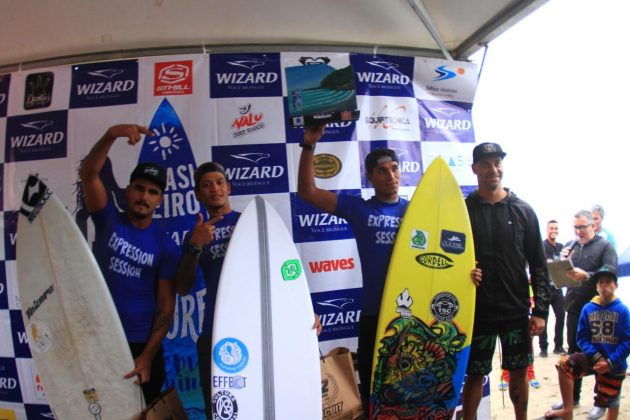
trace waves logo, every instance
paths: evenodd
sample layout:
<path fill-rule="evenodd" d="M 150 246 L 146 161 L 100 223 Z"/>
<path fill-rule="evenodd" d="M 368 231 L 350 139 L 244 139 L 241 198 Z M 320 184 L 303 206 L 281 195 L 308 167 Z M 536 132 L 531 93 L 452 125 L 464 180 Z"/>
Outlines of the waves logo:
<path fill-rule="evenodd" d="M 250 54 L 210 54 L 210 98 L 239 97 L 255 97 L 282 96 L 282 90 L 280 74 L 280 53 L 254 53 Z"/>
<path fill-rule="evenodd" d="M 378 113 L 372 113 L 372 115 L 365 118 L 365 123 L 369 125 L 371 129 L 375 129 L 382 128 L 387 130 L 404 131 L 410 131 L 411 120 L 407 114 L 407 106 L 405 105 L 390 106 L 386 103 Z"/>
<path fill-rule="evenodd" d="M 31 73 L 26 77 L 25 88 L 24 103 L 23 105 L 25 110 L 29 110 L 49 107 L 52 100 L 52 96 L 54 81 L 54 72 Z"/>
<path fill-rule="evenodd" d="M 413 68 L 413 58 L 385 55 L 378 56 L 363 54 L 351 54 L 350 60 L 355 70 L 355 76 L 357 83 L 357 94 L 376 96 L 385 96 L 414 97 L 412 82 Z"/>
<path fill-rule="evenodd" d="M 154 80 L 154 96 L 177 95 L 185 95 L 193 93 L 193 81 L 192 60 L 184 61 L 155 63 Z"/>
<path fill-rule="evenodd" d="M 13 162 L 62 158 L 67 156 L 67 110 L 11 117 L 7 118 L 7 142 L 5 156 L 5 162 Z"/>
<path fill-rule="evenodd" d="M 342 164 L 340 159 L 336 156 L 331 154 L 318 154 L 314 156 L 313 162 L 314 172 L 314 176 L 321 179 L 328 179 L 333 177 L 339 174 L 342 168 Z"/>
<path fill-rule="evenodd" d="M 231 126 L 233 132 L 232 134 L 233 138 L 239 138 L 245 135 L 261 130 L 265 128 L 264 117 L 264 113 L 253 113 L 251 104 L 246 104 L 246 105 L 239 107 L 239 116 L 234 119 Z"/>
<path fill-rule="evenodd" d="M 438 75 L 432 81 L 443 81 L 448 80 L 454 78 L 458 76 L 463 76 L 465 73 L 465 68 L 459 67 L 454 70 L 449 70 L 447 65 L 442 65 L 435 68 L 434 71 Z"/>
<path fill-rule="evenodd" d="M 127 60 L 125 61 L 97 63 L 73 66 L 72 71 L 72 84 L 70 98 L 70 108 L 81 108 L 132 104 L 137 102 L 137 94 L 138 64 L 137 60 Z"/>

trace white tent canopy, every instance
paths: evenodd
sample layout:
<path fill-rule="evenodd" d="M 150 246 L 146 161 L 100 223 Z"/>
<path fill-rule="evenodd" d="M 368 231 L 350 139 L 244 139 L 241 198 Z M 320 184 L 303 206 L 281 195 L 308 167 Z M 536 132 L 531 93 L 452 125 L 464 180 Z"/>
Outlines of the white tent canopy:
<path fill-rule="evenodd" d="M 0 73 L 43 66 L 137 56 L 206 51 L 261 49 L 286 51 L 291 49 L 332 51 L 341 49 L 347 51 L 392 53 L 398 51 L 413 55 L 463 60 L 547 1 L 539 0 L 308 0 L 107 0 L 23 0 L 4 2 L 0 16 Z"/>

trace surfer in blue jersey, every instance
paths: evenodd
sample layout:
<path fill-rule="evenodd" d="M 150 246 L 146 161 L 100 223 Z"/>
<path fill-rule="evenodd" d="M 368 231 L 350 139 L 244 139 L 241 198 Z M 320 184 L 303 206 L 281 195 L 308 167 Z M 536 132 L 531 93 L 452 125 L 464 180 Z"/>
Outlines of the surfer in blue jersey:
<path fill-rule="evenodd" d="M 143 135 L 152 136 L 146 127 L 132 124 L 122 124 L 110 127 L 82 161 L 79 173 L 84 193 L 84 204 L 92 219 L 95 227 L 95 238 L 93 251 L 105 278 L 120 317 L 135 363 L 135 369 L 125 374 L 125 378 L 137 377 L 135 383 L 141 384 L 146 403 L 150 403 L 159 395 L 165 376 L 162 343 L 173 317 L 175 306 L 175 288 L 174 283 L 178 253 L 164 226 L 153 219 L 154 210 L 161 204 L 166 186 L 166 174 L 163 168 L 153 163 L 140 163 L 132 172 L 125 193 L 127 201 L 127 210 L 121 214 L 109 199 L 104 185 L 99 176 L 112 146 L 118 138 L 125 138 L 132 147 L 142 140 Z"/>
<path fill-rule="evenodd" d="M 215 162 L 205 162 L 194 171 L 194 190 L 196 199 L 204 206 L 208 217 L 200 212 L 194 226 L 186 235 L 183 242 L 183 251 L 178 267 L 176 279 L 176 290 L 181 295 L 188 294 L 193 287 L 199 269 L 203 275 L 206 287 L 204 318 L 200 335 L 197 341 L 198 366 L 207 417 L 211 419 L 211 377 L 210 372 L 212 351 L 211 344 L 213 319 L 218 285 L 225 254 L 235 226 L 241 214 L 232 209 L 229 200 L 231 186 L 222 165 Z"/>
<path fill-rule="evenodd" d="M 509 393 L 517 420 L 525 420 L 527 416 L 528 395 L 527 372 L 528 366 L 533 360 L 531 337 L 542 332 L 548 315 L 549 295 L 546 264 L 539 225 L 536 214 L 530 206 L 502 185 L 504 153 L 500 145 L 493 143 L 481 143 L 474 148 L 472 170 L 478 180 L 478 188 L 465 199 L 472 227 L 477 265 L 471 275 L 477 287 L 473 335 L 467 369 L 467 375 L 462 393 L 464 419 L 475 419 L 482 395 L 484 379 L 491 371 L 497 337 L 501 339 L 502 368 L 509 371 Z M 529 283 L 530 279 L 534 302 L 530 318 L 530 302 Z"/>
<path fill-rule="evenodd" d="M 351 227 L 356 240 L 361 263 L 363 280 L 361 314 L 359 323 L 358 366 L 364 410 L 367 414 L 373 356 L 380 303 L 395 237 L 408 204 L 407 200 L 399 196 L 400 174 L 399 161 L 395 152 L 390 149 L 374 149 L 365 157 L 365 167 L 368 179 L 374 188 L 374 196 L 365 201 L 362 197 L 336 193 L 318 188 L 314 178 L 313 159 L 316 143 L 324 135 L 324 125 L 305 128 L 298 174 L 298 194 L 300 198 L 323 211 L 344 218 Z"/>

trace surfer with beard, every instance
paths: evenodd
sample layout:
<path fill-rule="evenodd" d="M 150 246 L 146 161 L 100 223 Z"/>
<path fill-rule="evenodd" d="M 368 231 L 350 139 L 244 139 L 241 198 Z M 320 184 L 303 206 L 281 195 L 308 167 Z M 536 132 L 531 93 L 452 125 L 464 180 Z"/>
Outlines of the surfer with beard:
<path fill-rule="evenodd" d="M 481 143 L 474 148 L 472 170 L 478 180 L 478 188 L 465 199 L 472 227 L 477 265 L 471 275 L 477 287 L 474 326 L 465 384 L 462 392 L 463 410 L 463 419 L 475 419 L 482 394 L 484 377 L 490 373 L 497 337 L 501 339 L 502 368 L 509 371 L 509 395 L 514 407 L 515 419 L 526 420 L 528 398 L 527 367 L 533 360 L 531 336 L 540 334 L 544 328 L 548 313 L 549 297 L 546 264 L 537 216 L 531 207 L 512 192 L 502 186 L 503 159 L 506 155 L 499 144 L 493 143 Z M 534 306 L 530 313 L 530 305 L 528 271 L 530 276 L 534 299 Z"/>
<path fill-rule="evenodd" d="M 119 315 L 135 362 L 135 368 L 127 373 L 121 372 L 125 378 L 137 377 L 135 383 L 140 384 L 147 404 L 154 400 L 160 393 L 165 377 L 162 343 L 173 317 L 175 306 L 175 289 L 174 282 L 178 255 L 175 245 L 162 224 L 153 219 L 153 214 L 162 201 L 166 183 L 166 173 L 161 166 L 151 163 L 139 163 L 131 174 L 129 184 L 125 190 L 127 210 L 121 213 L 114 206 L 99 175 L 105 164 L 109 151 L 117 139 L 126 137 L 128 144 L 134 146 L 142 140 L 143 135 L 150 136 L 154 135 L 145 127 L 133 124 L 122 124 L 110 127 L 82 161 L 79 173 L 84 193 L 83 198 L 85 207 L 93 221 L 95 229 L 93 252 L 107 283 Z"/>

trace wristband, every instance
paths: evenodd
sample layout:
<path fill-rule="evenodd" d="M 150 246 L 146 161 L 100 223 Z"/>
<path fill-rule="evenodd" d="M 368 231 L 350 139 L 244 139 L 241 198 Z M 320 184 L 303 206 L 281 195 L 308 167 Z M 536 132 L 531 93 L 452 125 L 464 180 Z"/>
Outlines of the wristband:
<path fill-rule="evenodd" d="M 315 145 L 313 144 L 308 144 L 300 141 L 299 146 L 300 147 L 306 150 L 313 151 L 315 150 Z"/>
<path fill-rule="evenodd" d="M 189 244 L 187 249 L 187 253 L 193 255 L 199 255 L 202 251 L 204 249 L 193 244 Z"/>

